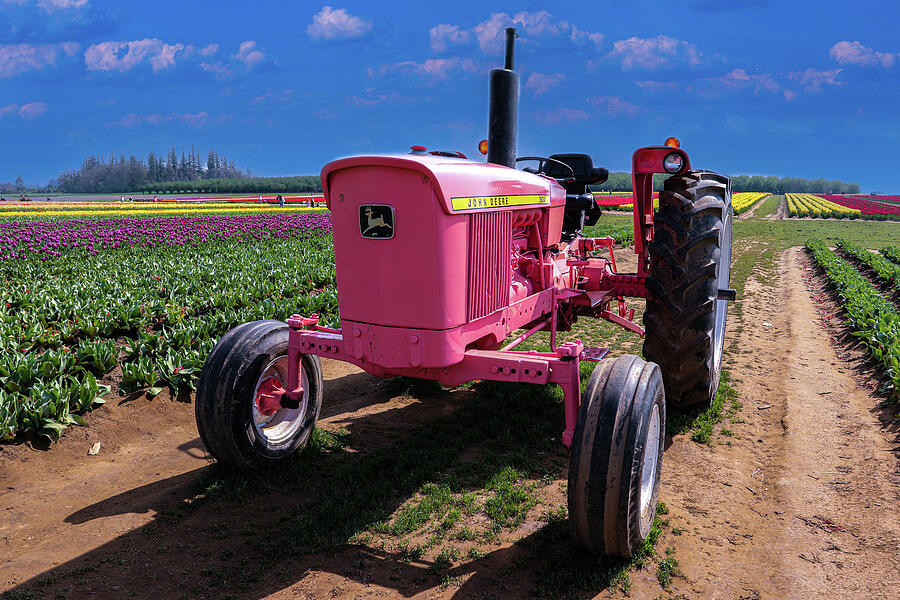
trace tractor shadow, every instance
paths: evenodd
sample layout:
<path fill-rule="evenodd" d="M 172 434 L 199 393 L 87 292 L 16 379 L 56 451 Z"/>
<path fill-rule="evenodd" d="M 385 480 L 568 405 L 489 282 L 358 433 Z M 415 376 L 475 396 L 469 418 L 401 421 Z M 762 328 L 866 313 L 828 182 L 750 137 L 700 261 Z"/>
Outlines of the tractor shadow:
<path fill-rule="evenodd" d="M 404 381 L 375 384 L 368 375 L 350 374 L 328 383 L 337 400 L 326 413 L 340 424 L 340 430 L 317 430 L 307 447 L 278 468 L 255 474 L 228 473 L 214 464 L 128 490 L 70 514 L 65 521 L 76 526 L 122 514 L 155 514 L 153 521 L 7 590 L 7 597 L 50 598 L 60 597 L 209 598 L 261 599 L 286 589 L 306 590 L 310 597 L 324 597 L 338 590 L 363 592 L 374 584 L 405 598 L 440 589 L 449 597 L 523 597 L 537 590 L 541 595 L 589 598 L 617 583 L 625 564 L 588 559 L 571 544 L 564 516 L 505 529 L 493 541 L 448 562 L 411 555 L 399 535 L 385 547 L 372 532 L 382 531 L 401 506 L 420 495 L 423 485 L 434 481 L 450 487 L 454 493 L 474 492 L 484 498 L 489 480 L 512 466 L 531 480 L 564 478 L 566 456 L 558 441 L 563 422 L 563 408 L 558 396 L 541 386 L 480 384 L 471 389 L 446 390 Z M 197 439 L 178 449 L 184 453 L 205 452 Z M 406 403 L 390 402 L 398 387 L 409 392 Z M 364 390 L 360 397 L 337 396 L 340 390 Z"/>

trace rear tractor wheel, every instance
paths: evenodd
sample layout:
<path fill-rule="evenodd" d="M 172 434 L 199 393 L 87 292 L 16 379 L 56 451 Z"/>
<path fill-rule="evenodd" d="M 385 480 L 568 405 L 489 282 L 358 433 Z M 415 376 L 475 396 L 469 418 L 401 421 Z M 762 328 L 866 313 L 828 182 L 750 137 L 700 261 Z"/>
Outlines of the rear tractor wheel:
<path fill-rule="evenodd" d="M 646 332 L 642 355 L 661 366 L 668 404 L 680 409 L 711 406 L 720 378 L 728 300 L 733 299 L 733 291 L 729 287 L 731 265 L 732 223 L 731 185 L 728 178 L 711 172 L 697 171 L 669 178 L 659 198 L 659 208 L 654 217 L 654 240 L 649 246 L 649 277 L 647 281 L 648 296 L 643 320 Z"/>
<path fill-rule="evenodd" d="M 597 364 L 585 389 L 571 448 L 568 487 L 568 502 L 570 526 L 575 543 L 594 554 L 626 558 L 634 556 L 650 533 L 655 515 L 665 437 L 665 396 L 659 367 L 631 354 L 612 359 L 604 359 Z"/>
<path fill-rule="evenodd" d="M 297 407 L 282 406 L 279 395 L 288 385 L 288 326 L 281 321 L 265 320 L 246 323 L 231 330 L 217 343 L 202 369 L 196 397 L 196 420 L 201 439 L 209 452 L 223 465 L 240 469 L 254 469 L 275 464 L 306 444 L 315 426 L 322 403 L 323 378 L 318 357 L 310 355 L 302 356 L 300 375 L 304 393 Z"/>

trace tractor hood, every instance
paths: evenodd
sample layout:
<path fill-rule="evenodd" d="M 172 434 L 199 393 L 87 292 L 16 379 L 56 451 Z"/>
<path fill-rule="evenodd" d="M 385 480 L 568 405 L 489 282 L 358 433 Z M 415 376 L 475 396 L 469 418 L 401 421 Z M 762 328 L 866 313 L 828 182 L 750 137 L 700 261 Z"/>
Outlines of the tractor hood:
<path fill-rule="evenodd" d="M 423 154 L 406 154 L 348 157 L 328 163 L 321 172 L 321 180 L 328 207 L 332 210 L 332 197 L 330 187 L 331 176 L 338 171 L 358 167 L 384 167 L 416 171 L 432 182 L 437 197 L 444 211 L 449 214 L 528 208 L 550 207 L 564 202 L 566 192 L 553 181 L 543 177 L 492 163 L 476 162 L 464 159 Z"/>

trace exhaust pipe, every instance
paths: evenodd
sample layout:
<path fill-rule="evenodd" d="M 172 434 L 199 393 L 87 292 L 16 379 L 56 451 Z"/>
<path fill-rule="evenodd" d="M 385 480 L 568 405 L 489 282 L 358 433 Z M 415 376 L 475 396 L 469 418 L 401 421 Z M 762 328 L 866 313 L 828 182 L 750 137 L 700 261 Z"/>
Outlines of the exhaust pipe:
<path fill-rule="evenodd" d="M 510 27 L 505 30 L 506 36 L 504 69 L 493 69 L 490 74 L 489 126 L 488 133 L 488 162 L 515 168 L 517 141 L 517 119 L 519 80 L 518 75 L 514 71 L 514 45 L 516 36 L 516 28 Z"/>

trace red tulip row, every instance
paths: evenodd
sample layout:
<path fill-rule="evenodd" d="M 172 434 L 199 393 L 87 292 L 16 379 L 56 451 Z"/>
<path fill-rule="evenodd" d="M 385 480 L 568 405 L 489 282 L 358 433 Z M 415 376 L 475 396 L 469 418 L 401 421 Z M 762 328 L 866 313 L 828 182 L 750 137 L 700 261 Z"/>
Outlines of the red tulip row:
<path fill-rule="evenodd" d="M 857 197 L 834 195 L 819 195 L 820 197 L 843 206 L 859 210 L 864 214 L 887 215 L 900 215 L 900 206 L 892 206 Z"/>

